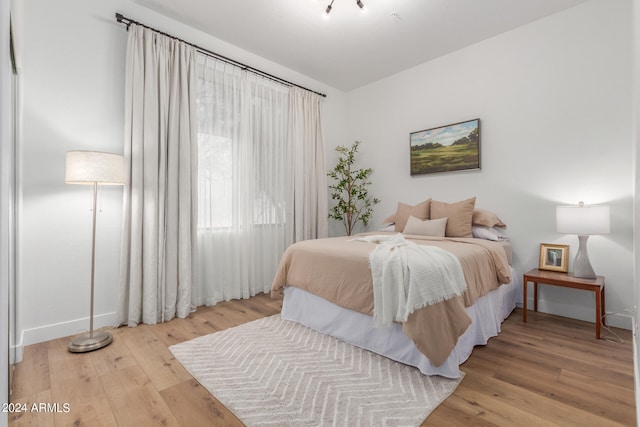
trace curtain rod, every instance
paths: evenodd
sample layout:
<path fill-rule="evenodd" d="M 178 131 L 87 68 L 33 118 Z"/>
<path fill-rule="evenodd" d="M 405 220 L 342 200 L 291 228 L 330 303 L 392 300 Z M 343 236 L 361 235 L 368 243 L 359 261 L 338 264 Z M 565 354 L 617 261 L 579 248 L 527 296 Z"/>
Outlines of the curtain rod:
<path fill-rule="evenodd" d="M 146 25 L 132 19 L 125 17 L 121 13 L 116 13 L 115 16 L 117 22 L 125 24 L 128 31 L 130 24 L 136 24 L 168 37 L 179 41 L 195 48 L 198 52 L 222 61 L 271 80 L 288 86 L 294 86 L 321 96 L 326 98 L 326 94 L 321 93 L 296 84 L 263 71 L 252 67 L 194 44 Z"/>

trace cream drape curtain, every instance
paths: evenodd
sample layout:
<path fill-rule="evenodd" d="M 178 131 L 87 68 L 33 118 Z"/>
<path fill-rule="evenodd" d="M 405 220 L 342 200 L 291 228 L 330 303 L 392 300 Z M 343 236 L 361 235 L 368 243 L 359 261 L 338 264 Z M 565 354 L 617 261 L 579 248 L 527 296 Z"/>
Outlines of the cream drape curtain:
<path fill-rule="evenodd" d="M 292 211 L 288 224 L 289 243 L 310 239 L 327 237 L 328 229 L 327 172 L 325 166 L 325 157 L 322 130 L 322 99 L 319 95 L 294 87 L 290 89 L 289 104 L 289 124 L 288 141 L 289 165 L 292 175 L 290 195 L 290 207 Z"/>
<path fill-rule="evenodd" d="M 125 166 L 127 177 L 124 198 L 123 230 L 118 323 L 133 326 L 141 322 L 152 324 L 168 320 L 176 316 L 185 318 L 192 309 L 191 295 L 196 249 L 196 150 L 195 101 L 196 93 L 195 64 L 196 50 L 190 46 L 134 24 L 129 29 L 126 64 L 125 109 Z"/>

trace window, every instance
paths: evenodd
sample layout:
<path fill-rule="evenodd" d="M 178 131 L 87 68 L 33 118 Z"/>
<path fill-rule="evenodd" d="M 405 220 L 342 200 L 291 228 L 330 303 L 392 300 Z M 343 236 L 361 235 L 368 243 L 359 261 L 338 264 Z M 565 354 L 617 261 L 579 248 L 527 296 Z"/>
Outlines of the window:
<path fill-rule="evenodd" d="M 248 227 L 281 224 L 285 221 L 287 185 L 288 178 L 286 137 L 288 110 L 288 88 L 260 77 L 209 59 L 204 59 L 198 62 L 198 226 L 200 230 L 210 230 L 247 229 Z"/>

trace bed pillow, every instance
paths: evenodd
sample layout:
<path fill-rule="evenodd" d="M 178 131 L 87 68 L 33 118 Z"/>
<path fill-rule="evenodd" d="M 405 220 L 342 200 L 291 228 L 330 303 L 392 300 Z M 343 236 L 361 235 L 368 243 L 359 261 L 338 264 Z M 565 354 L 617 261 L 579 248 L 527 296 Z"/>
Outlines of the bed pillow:
<path fill-rule="evenodd" d="M 402 234 L 408 234 L 429 236 L 444 237 L 447 221 L 447 217 L 431 220 L 421 220 L 413 216 L 409 216 L 405 227 Z"/>
<path fill-rule="evenodd" d="M 494 241 L 509 241 L 508 237 L 499 230 L 495 228 L 491 227 L 482 226 L 476 225 L 472 225 L 472 233 L 474 238 L 477 238 Z"/>
<path fill-rule="evenodd" d="M 403 232 L 409 216 L 413 216 L 419 219 L 424 220 L 429 219 L 431 198 L 424 201 L 414 206 L 409 205 L 401 202 L 398 203 L 396 213 L 386 218 L 383 222 L 388 224 L 393 223 L 395 224 L 394 230 L 397 232 Z"/>
<path fill-rule="evenodd" d="M 472 237 L 472 220 L 476 197 L 454 203 L 449 203 L 431 200 L 431 219 L 435 219 L 447 217 L 448 219 L 445 232 L 445 237 Z"/>
<path fill-rule="evenodd" d="M 488 227 L 507 227 L 498 216 L 494 213 L 488 210 L 479 208 L 475 208 L 473 213 L 472 222 L 473 225 L 478 225 Z"/>

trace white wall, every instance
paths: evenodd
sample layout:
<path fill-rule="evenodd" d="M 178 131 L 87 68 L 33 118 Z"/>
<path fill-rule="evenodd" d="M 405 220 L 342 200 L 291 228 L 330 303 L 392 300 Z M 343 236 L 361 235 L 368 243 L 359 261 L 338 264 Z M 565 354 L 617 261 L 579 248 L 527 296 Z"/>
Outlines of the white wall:
<path fill-rule="evenodd" d="M 307 87 L 326 93 L 324 133 L 326 143 L 330 146 L 343 139 L 345 126 L 345 97 L 344 93 L 180 24 L 127 0 L 108 1 L 92 0 L 32 0 L 22 5 L 22 65 L 24 94 L 20 284 L 18 311 L 20 331 L 24 332 L 21 344 L 25 345 L 75 333 L 88 328 L 91 227 L 90 202 L 90 187 L 64 185 L 65 151 L 76 149 L 123 152 L 124 81 L 126 28 L 115 21 L 114 14 L 119 11 L 126 16 Z M 122 195 L 122 188 L 100 188 L 102 211 L 98 217 L 95 314 L 96 328 L 113 323 L 118 290 Z"/>
<path fill-rule="evenodd" d="M 634 248 L 634 289 L 635 293 L 634 298 L 636 308 L 635 319 L 636 327 L 634 331 L 634 361 L 637 425 L 640 425 L 640 383 L 640 376 L 638 370 L 640 366 L 640 341 L 637 336 L 637 329 L 640 319 L 640 314 L 637 309 L 640 305 L 640 293 L 638 288 L 638 284 L 640 277 L 640 247 L 638 244 L 640 240 L 640 124 L 640 11 L 640 0 L 633 0 L 633 55 L 634 59 L 633 68 L 633 84 L 634 102 L 633 115 L 634 137 Z"/>
<path fill-rule="evenodd" d="M 10 198 L 12 182 L 12 128 L 11 123 L 12 113 L 11 105 L 12 93 L 11 86 L 12 76 L 9 52 L 9 24 L 10 6 L 9 2 L 0 2 L 0 9 L 0 60 L 0 314 L 0 380 L 0 405 L 9 402 L 9 386 L 7 377 L 9 368 L 9 316 L 10 254 L 10 214 L 12 203 Z M 6 426 L 8 422 L 7 413 L 0 411 L 0 427 Z"/>
<path fill-rule="evenodd" d="M 418 202 L 428 197 L 451 202 L 477 195 L 477 206 L 493 210 L 508 224 L 507 230 L 513 245 L 514 263 L 518 276 L 538 265 L 538 250 L 540 242 L 570 244 L 570 258 L 577 252 L 577 237 L 555 233 L 555 205 L 583 202 L 588 204 L 605 203 L 611 206 L 611 235 L 589 238 L 589 253 L 595 271 L 606 278 L 606 302 L 608 311 L 620 311 L 633 305 L 632 206 L 631 1 L 593 0 L 582 5 L 503 34 L 348 93 L 348 133 L 350 140 L 361 139 L 361 164 L 374 168 L 372 194 L 381 199 L 373 222 L 380 221 L 394 211 L 397 201 Z M 474 118 L 481 118 L 481 171 L 415 176 L 409 176 L 409 133 Z M 540 310 L 594 322 L 594 296 L 587 292 L 543 286 L 540 292 Z M 629 318 L 610 317 L 611 324 L 630 327 Z"/>

